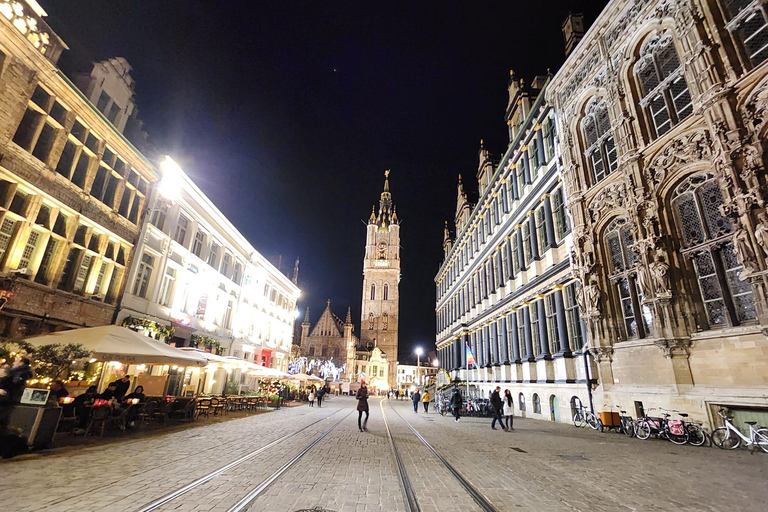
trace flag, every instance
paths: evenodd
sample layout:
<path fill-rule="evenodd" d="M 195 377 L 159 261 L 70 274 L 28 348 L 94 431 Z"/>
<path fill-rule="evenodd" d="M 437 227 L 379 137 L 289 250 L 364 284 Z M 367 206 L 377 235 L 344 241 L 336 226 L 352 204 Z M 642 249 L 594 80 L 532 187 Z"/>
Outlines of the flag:
<path fill-rule="evenodd" d="M 470 366 L 476 366 L 478 366 L 477 365 L 470 348 L 468 344 L 465 344 L 466 348 L 466 353 L 467 367 L 469 370 Z"/>

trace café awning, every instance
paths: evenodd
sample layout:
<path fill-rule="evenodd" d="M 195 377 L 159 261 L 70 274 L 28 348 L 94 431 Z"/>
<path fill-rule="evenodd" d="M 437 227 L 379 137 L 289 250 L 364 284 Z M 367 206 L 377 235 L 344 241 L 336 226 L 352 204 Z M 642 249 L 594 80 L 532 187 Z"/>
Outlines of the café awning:
<path fill-rule="evenodd" d="M 92 352 L 91 357 L 99 361 L 117 361 L 124 364 L 154 364 L 188 366 L 206 366 L 207 360 L 195 354 L 188 353 L 132 330 L 121 326 L 110 325 L 95 327 L 74 329 L 52 333 L 27 339 L 30 344 L 36 347 L 52 344 L 81 344 L 84 349 Z"/>

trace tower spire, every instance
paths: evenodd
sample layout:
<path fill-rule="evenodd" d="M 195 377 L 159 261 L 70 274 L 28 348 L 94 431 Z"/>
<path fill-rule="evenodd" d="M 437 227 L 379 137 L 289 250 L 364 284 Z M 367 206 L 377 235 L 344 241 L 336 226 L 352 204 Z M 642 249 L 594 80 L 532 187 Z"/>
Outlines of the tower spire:
<path fill-rule="evenodd" d="M 351 312 L 351 307 L 348 307 L 348 308 L 347 314 L 345 322 L 346 324 L 350 324 L 352 323 Z"/>
<path fill-rule="evenodd" d="M 390 171 L 388 168 L 384 173 L 385 177 L 384 188 L 380 198 L 379 212 L 376 221 L 379 231 L 387 231 L 391 223 L 392 225 L 393 204 L 389 184 L 389 177 Z"/>

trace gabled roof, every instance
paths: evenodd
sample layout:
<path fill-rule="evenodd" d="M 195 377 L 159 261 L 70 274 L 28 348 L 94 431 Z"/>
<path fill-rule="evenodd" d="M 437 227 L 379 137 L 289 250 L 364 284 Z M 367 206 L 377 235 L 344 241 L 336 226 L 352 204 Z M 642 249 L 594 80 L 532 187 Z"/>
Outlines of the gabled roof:
<path fill-rule="evenodd" d="M 310 336 L 314 337 L 331 336 L 342 337 L 344 322 L 330 310 L 330 300 L 328 300 L 326 308 L 312 330 Z"/>

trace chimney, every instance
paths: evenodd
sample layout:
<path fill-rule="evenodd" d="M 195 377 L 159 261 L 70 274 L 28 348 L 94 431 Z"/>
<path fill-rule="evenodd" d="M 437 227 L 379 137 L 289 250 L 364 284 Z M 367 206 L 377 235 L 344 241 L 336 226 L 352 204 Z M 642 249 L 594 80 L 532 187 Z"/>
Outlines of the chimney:
<path fill-rule="evenodd" d="M 583 14 L 576 14 L 570 13 L 562 25 L 562 30 L 565 42 L 565 53 L 567 58 L 572 52 L 584 35 L 585 31 L 584 25 Z"/>

